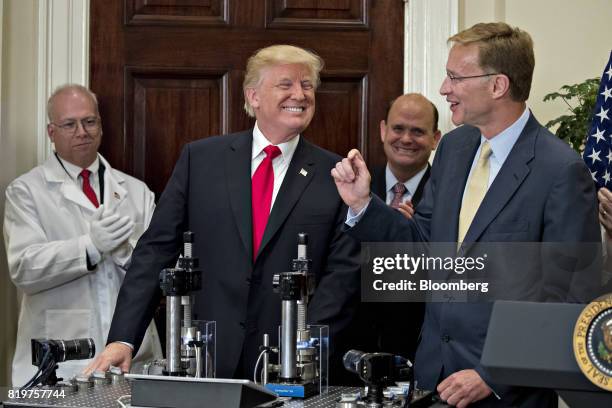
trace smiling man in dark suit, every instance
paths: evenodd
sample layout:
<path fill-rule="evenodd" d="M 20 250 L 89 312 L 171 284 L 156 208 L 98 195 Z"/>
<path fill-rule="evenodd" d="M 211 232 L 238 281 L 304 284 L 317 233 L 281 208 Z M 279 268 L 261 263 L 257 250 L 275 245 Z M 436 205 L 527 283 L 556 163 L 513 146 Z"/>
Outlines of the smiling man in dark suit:
<path fill-rule="evenodd" d="M 423 191 L 430 174 L 430 166 L 428 161 L 432 151 L 436 148 L 441 136 L 441 132 L 438 128 L 438 112 L 434 104 L 421 94 L 409 93 L 398 97 L 392 101 L 386 119 L 380 122 L 380 135 L 387 161 L 387 165 L 373 170 L 371 190 L 389 205 L 397 209 L 405 215 L 411 217 L 422 196 Z"/>
<path fill-rule="evenodd" d="M 411 93 L 399 96 L 391 102 L 386 119 L 380 121 L 380 136 L 387 161 L 386 165 L 374 169 L 372 176 L 371 191 L 405 216 L 411 218 L 422 197 L 423 192 L 430 175 L 429 158 L 437 146 L 441 136 L 438 126 L 438 112 L 434 104 L 421 94 Z M 413 359 L 423 318 L 423 303 L 418 302 L 395 303 L 391 302 L 362 302 L 359 307 L 358 316 L 354 325 L 359 334 L 356 338 L 356 347 L 368 352 L 389 352 Z M 409 320 L 402 328 L 398 327 L 398 314 Z"/>
<path fill-rule="evenodd" d="M 376 197 L 370 197 L 370 175 L 359 152 L 353 149 L 332 171 L 339 192 L 350 208 L 347 218 L 350 234 L 362 241 L 449 243 L 464 257 L 484 243 L 545 242 L 574 249 L 555 258 L 546 257 L 546 252 L 538 252 L 528 273 L 520 269 L 508 272 L 521 272 L 534 283 L 525 288 L 525 297 L 530 300 L 547 301 L 587 301 L 596 294 L 598 282 L 597 267 L 585 268 L 598 260 L 591 252 L 583 253 L 574 250 L 581 243 L 600 245 L 595 188 L 585 164 L 577 154 L 540 124 L 526 106 L 535 63 L 532 40 L 528 33 L 503 23 L 480 23 L 449 38 L 452 45 L 446 67 L 447 75 L 440 90 L 450 104 L 453 123 L 461 126 L 443 137 L 438 148 L 424 196 L 412 220 L 407 220 Z M 459 408 L 469 405 L 499 407 L 556 407 L 557 399 L 553 391 L 502 386 L 492 382 L 480 361 L 491 312 L 491 303 L 428 303 L 415 361 L 415 375 L 421 389 L 437 389 L 442 399 Z"/>
<path fill-rule="evenodd" d="M 355 242 L 341 231 L 346 212 L 329 172 L 339 157 L 307 142 L 301 134 L 309 125 L 315 110 L 315 94 L 323 62 L 317 55 L 297 47 L 280 45 L 261 49 L 249 59 L 244 82 L 245 110 L 257 119 L 254 128 L 243 132 L 200 140 L 189 144 L 184 148 L 153 216 L 151 225 L 139 242 L 118 299 L 106 349 L 88 369 L 107 369 L 109 364 L 118 365 L 125 371 L 129 369 L 131 356 L 140 344 L 146 327 L 160 298 L 158 275 L 161 269 L 174 265 L 181 249 L 182 232 L 190 230 L 195 233 L 194 256 L 198 256 L 203 274 L 202 290 L 195 293 L 195 313 L 198 319 L 217 321 L 217 377 L 251 378 L 264 332 L 276 338 L 281 315 L 280 295 L 273 292 L 272 279 L 275 273 L 291 270 L 291 262 L 297 255 L 297 233 L 309 233 L 309 252 L 317 286 L 309 307 L 309 321 L 329 325 L 332 345 L 337 344 L 339 334 L 349 322 L 358 297 L 359 275 Z"/>

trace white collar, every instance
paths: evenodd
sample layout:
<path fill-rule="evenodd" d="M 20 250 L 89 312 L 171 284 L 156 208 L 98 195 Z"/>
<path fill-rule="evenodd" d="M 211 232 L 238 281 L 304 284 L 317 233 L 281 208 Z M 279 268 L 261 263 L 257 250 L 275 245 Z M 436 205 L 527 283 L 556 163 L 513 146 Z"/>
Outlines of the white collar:
<path fill-rule="evenodd" d="M 83 168 L 71 163 L 64 159 L 62 159 L 57 153 L 57 158 L 59 159 L 67 173 L 73 180 L 77 180 Z M 100 164 L 100 160 L 97 154 L 96 158 L 93 163 L 86 168 L 93 174 L 98 174 Z"/>
<path fill-rule="evenodd" d="M 492 150 L 492 157 L 500 163 L 504 163 L 509 154 L 526 125 L 530 115 L 530 110 L 526 107 L 524 112 L 522 114 L 515 122 L 498 134 L 493 137 L 488 139 L 481 135 L 481 145 L 487 139 Z"/>
<path fill-rule="evenodd" d="M 271 143 L 260 130 L 256 121 L 253 131 L 252 160 L 259 155 L 262 154 L 264 148 L 271 144 Z M 276 145 L 281 151 L 281 157 L 285 160 L 290 160 L 294 153 L 297 147 L 300 138 L 299 134 L 286 142 Z"/>
<path fill-rule="evenodd" d="M 405 185 L 407 190 L 406 193 L 412 195 L 414 195 L 428 167 L 427 165 L 417 173 L 403 184 Z M 388 163 L 387 163 L 385 172 L 386 190 L 388 192 L 398 183 L 397 179 L 390 169 Z"/>

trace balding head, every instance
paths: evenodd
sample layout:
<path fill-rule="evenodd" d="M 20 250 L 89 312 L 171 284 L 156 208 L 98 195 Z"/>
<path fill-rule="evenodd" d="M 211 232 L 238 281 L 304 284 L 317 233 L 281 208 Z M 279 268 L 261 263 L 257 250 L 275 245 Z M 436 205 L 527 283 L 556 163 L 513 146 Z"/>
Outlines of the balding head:
<path fill-rule="evenodd" d="M 441 134 L 437 127 L 438 113 L 434 105 L 421 94 L 411 93 L 400 96 L 393 101 L 388 112 L 386 120 L 381 121 L 380 125 L 381 139 L 390 169 L 397 179 L 401 182 L 407 181 L 426 166 L 432 150 L 437 147 Z"/>
<path fill-rule="evenodd" d="M 389 121 L 389 115 L 394 104 L 398 110 L 402 106 L 410 104 L 420 105 L 424 107 L 429 106 L 431 110 L 432 126 L 431 130 L 435 133 L 438 129 L 439 114 L 435 105 L 431 101 L 421 94 L 417 93 L 407 93 L 396 98 L 392 100 L 389 104 L 387 111 L 386 120 Z"/>
<path fill-rule="evenodd" d="M 102 137 L 101 120 L 99 116 L 97 100 L 94 94 L 86 88 L 79 85 L 70 84 L 61 87 L 54 91 L 47 103 L 47 113 L 50 121 L 47 127 L 47 132 L 54 146 L 56 152 L 62 159 L 82 168 L 87 168 L 95 161 Z"/>
<path fill-rule="evenodd" d="M 98 103 L 96 95 L 87 88 L 81 85 L 77 84 L 68 84 L 57 87 L 54 91 L 49 98 L 47 102 L 47 112 L 48 120 L 51 122 L 55 121 L 56 113 L 54 110 L 54 106 L 56 101 L 59 96 L 71 94 L 74 95 L 81 95 L 85 97 L 90 100 L 94 107 L 97 116 L 99 116 Z"/>

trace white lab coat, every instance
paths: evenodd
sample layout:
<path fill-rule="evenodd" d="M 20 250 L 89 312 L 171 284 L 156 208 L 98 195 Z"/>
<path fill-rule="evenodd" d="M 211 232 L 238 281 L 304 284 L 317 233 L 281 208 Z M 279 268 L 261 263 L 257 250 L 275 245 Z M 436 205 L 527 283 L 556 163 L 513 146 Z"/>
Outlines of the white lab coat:
<path fill-rule="evenodd" d="M 35 374 L 36 368 L 31 363 L 31 338 L 65 339 L 94 338 L 97 354 L 103 350 L 113 314 L 117 296 L 136 241 L 148 226 L 154 207 L 154 195 L 143 182 L 112 168 L 100 154 L 99 159 L 104 165 L 104 206 L 123 216 L 128 215 L 135 224 L 134 232 L 125 245 L 111 254 L 104 254 L 94 270 L 88 271 L 86 260 L 86 245 L 91 242 L 89 235 L 89 224 L 95 208 L 76 183 L 72 180 L 53 154 L 46 162 L 16 179 L 7 187 L 4 223 L 4 236 L 11 279 L 23 293 L 20 310 L 16 348 L 12 369 L 12 386 L 22 386 Z M 149 328 L 135 361 L 145 361 L 161 357 L 161 349 L 157 333 L 153 324 Z M 58 377 L 70 378 L 82 370 L 91 360 L 76 360 L 59 364 Z"/>

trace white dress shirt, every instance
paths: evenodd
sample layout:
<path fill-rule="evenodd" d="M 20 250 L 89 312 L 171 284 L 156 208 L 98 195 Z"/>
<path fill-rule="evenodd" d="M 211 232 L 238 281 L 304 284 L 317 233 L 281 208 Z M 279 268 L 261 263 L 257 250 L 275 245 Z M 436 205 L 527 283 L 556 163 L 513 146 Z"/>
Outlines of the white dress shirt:
<path fill-rule="evenodd" d="M 281 153 L 272 161 L 274 176 L 274 185 L 270 210 L 272 210 L 275 200 L 292 158 L 299 142 L 300 135 L 297 136 L 286 142 L 276 145 L 280 149 Z M 266 156 L 266 153 L 262 150 L 267 146 L 272 144 L 265 136 L 258 127 L 256 121 L 253 131 L 252 155 L 251 164 L 251 178 L 256 170 Z"/>
<path fill-rule="evenodd" d="M 464 195 L 471 176 L 478 161 L 483 142 L 488 140 L 492 152 L 489 161 L 489 177 L 487 189 L 493 182 L 507 158 L 523 130 L 529 118 L 529 110 L 527 107 L 522 115 L 511 125 L 498 134 L 489 139 L 481 135 L 481 143 L 474 157 L 468 178 L 464 190 Z"/>

